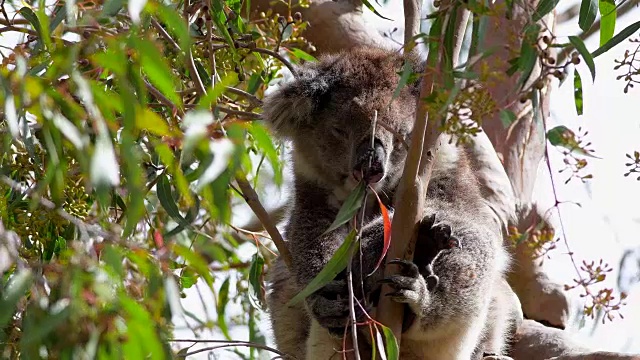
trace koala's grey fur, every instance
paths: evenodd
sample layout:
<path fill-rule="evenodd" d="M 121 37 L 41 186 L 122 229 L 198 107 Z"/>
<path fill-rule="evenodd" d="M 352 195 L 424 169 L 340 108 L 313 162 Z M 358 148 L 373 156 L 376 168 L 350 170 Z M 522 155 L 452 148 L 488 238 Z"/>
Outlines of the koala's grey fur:
<path fill-rule="evenodd" d="M 347 294 L 344 277 L 340 276 L 301 303 L 290 307 L 286 303 L 308 284 L 327 263 L 349 232 L 347 225 L 322 235 L 334 220 L 341 205 L 356 184 L 352 174 L 355 149 L 371 137 L 374 110 L 378 111 L 378 121 L 393 129 L 395 135 L 380 125 L 375 128 L 375 136 L 385 149 L 384 178 L 373 186 L 386 206 L 391 206 L 404 164 L 406 149 L 398 135 L 409 141 L 418 94 L 416 85 L 402 87 L 398 97 L 393 98 L 404 59 L 395 53 L 373 48 L 357 48 L 336 55 L 326 56 L 317 63 L 305 65 L 300 71 L 300 77 L 265 98 L 263 117 L 278 135 L 293 143 L 294 197 L 285 235 L 293 260 L 290 272 L 279 259 L 269 273 L 270 288 L 267 297 L 275 339 L 279 349 L 298 358 L 317 359 L 339 358 L 335 334 L 341 333 L 348 322 Z M 486 353 L 503 355 L 508 331 L 513 322 L 511 290 L 503 278 L 509 259 L 502 247 L 501 229 L 491 221 L 490 210 L 484 205 L 475 177 L 462 148 L 451 148 L 441 136 L 441 145 L 429 185 L 425 210 L 427 225 L 420 231 L 413 264 L 404 264 L 401 274 L 385 281 L 397 290 L 392 299 L 408 305 L 408 311 L 416 316 L 402 337 L 401 359 L 475 359 Z M 365 205 L 367 219 L 361 240 L 362 260 L 357 255 L 353 269 L 363 268 L 362 274 L 371 273 L 382 251 L 383 227 L 377 204 L 370 202 Z M 373 300 L 368 309 L 375 315 L 376 294 L 384 269 L 380 269 L 369 278 L 354 270 L 356 288 L 356 296 L 362 301 Z M 430 241 L 438 237 L 445 242 L 455 239 L 458 246 L 435 249 Z M 368 332 L 359 337 L 367 338 Z"/>

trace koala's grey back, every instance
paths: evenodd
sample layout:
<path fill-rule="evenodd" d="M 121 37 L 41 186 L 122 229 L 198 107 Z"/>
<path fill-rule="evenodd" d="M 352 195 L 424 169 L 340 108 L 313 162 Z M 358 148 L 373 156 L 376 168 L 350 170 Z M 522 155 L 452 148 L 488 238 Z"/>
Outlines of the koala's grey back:
<path fill-rule="evenodd" d="M 270 287 L 267 299 L 277 344 L 280 349 L 297 356 L 305 353 L 313 321 L 318 321 L 323 327 L 342 326 L 344 309 L 338 300 L 314 294 L 306 303 L 288 307 L 287 302 L 308 284 L 326 264 L 348 233 L 348 227 L 344 226 L 328 234 L 323 234 L 333 221 L 352 184 L 347 179 L 353 165 L 350 154 L 370 131 L 373 110 L 379 111 L 379 119 L 395 132 L 395 137 L 383 129 L 377 132 L 387 155 L 384 177 L 376 189 L 386 205 L 392 205 L 406 156 L 406 149 L 397 136 L 404 137 L 407 142 L 412 127 L 418 91 L 415 85 L 405 87 L 394 97 L 404 59 L 400 56 L 380 49 L 361 48 L 320 59 L 318 63 L 306 65 L 301 72 L 301 77 L 265 99 L 264 118 L 277 134 L 293 142 L 294 195 L 291 205 L 291 216 L 285 228 L 285 237 L 293 258 L 293 266 L 288 270 L 279 259 L 269 274 Z M 447 139 L 441 138 L 443 145 L 436 157 L 436 162 L 428 189 L 425 214 L 435 217 L 435 223 L 449 226 L 453 236 L 461 240 L 462 248 L 440 250 L 430 245 L 430 234 L 419 238 L 414 261 L 421 269 L 430 263 L 440 280 L 436 287 L 411 307 L 419 319 L 407 334 L 408 343 L 430 344 L 418 347 L 435 349 L 433 355 L 456 359 L 463 353 L 462 358 L 476 351 L 482 338 L 491 338 L 486 325 L 494 291 L 501 279 L 508 260 L 501 246 L 501 231 L 493 223 L 463 149 L 454 149 L 444 143 Z M 361 264 L 365 274 L 371 272 L 382 250 L 382 225 L 376 206 L 370 206 L 361 244 L 365 255 Z M 501 353 L 503 330 L 494 333 L 497 339 L 490 352 Z M 384 269 L 380 269 L 370 280 L 380 279 Z M 412 349 L 413 353 L 421 353 L 421 349 Z M 347 137 L 340 131 L 350 131 Z M 443 337 L 453 342 L 440 341 Z"/>

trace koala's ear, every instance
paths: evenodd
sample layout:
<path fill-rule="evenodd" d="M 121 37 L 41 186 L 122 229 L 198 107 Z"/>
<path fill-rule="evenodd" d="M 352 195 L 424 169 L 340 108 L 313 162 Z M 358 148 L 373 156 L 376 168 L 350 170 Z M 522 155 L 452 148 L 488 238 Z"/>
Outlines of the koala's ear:
<path fill-rule="evenodd" d="M 327 97 L 331 88 L 335 82 L 335 76 L 331 76 L 328 71 L 324 71 L 315 66 L 311 67 L 305 67 L 299 70 L 298 78 L 276 90 L 264 99 L 262 118 L 279 136 L 290 137 L 294 135 L 299 128 L 312 123 L 312 115 L 321 105 Z"/>

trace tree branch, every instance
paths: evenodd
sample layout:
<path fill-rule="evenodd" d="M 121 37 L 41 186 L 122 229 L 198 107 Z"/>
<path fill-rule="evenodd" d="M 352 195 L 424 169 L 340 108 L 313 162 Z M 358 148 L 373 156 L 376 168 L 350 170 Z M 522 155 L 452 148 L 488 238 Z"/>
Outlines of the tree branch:
<path fill-rule="evenodd" d="M 284 240 L 274 223 L 271 219 L 269 214 L 262 205 L 257 194 L 243 175 L 240 174 L 236 176 L 236 180 L 245 200 L 270 236 L 273 242 L 278 250 L 286 265 L 290 268 L 292 263 L 291 256 Z"/>

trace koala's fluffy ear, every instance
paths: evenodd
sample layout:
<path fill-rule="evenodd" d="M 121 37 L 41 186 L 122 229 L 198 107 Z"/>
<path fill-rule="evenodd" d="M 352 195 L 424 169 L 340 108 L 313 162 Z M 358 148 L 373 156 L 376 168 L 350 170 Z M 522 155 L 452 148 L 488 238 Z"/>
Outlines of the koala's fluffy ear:
<path fill-rule="evenodd" d="M 299 77 L 275 91 L 264 99 L 262 118 L 279 136 L 290 137 L 302 126 L 311 124 L 312 113 L 317 109 L 329 93 L 329 91 L 335 82 L 335 76 L 331 76 L 329 72 L 321 70 L 314 66 L 299 68 Z"/>

